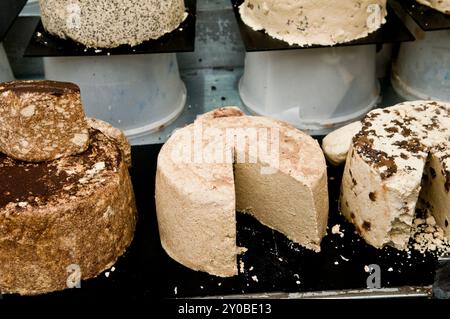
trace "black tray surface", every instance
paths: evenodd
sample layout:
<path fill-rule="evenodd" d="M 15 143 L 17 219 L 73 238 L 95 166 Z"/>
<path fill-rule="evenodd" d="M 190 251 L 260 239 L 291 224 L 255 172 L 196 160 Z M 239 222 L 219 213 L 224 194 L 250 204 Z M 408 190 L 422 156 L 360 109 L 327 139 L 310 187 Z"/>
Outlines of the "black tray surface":
<path fill-rule="evenodd" d="M 46 32 L 40 21 L 35 29 L 23 56 L 30 57 L 49 57 L 72 56 L 92 56 L 115 55 L 140 54 L 163 53 L 186 52 L 192 52 L 195 48 L 196 5 L 196 0 L 186 0 L 185 2 L 188 15 L 186 19 L 178 28 L 156 40 L 150 40 L 136 46 L 123 45 L 116 48 L 108 49 L 104 49 L 86 48 L 85 46 L 70 39 L 61 39 Z"/>
<path fill-rule="evenodd" d="M 245 0 L 231 0 L 242 38 L 247 52 L 278 50 L 300 49 L 304 49 L 324 47 L 325 46 L 315 45 L 302 47 L 297 45 L 290 45 L 286 42 L 272 38 L 263 31 L 255 31 L 244 23 L 240 16 L 239 7 Z M 388 13 L 387 22 L 378 30 L 370 34 L 368 37 L 341 44 L 335 45 L 336 46 L 348 46 L 372 44 L 377 44 L 412 41 L 416 39 L 409 31 L 394 11 L 388 6 Z"/>
<path fill-rule="evenodd" d="M 414 0 L 397 0 L 403 7 L 403 8 L 415 21 L 424 31 L 432 31 L 450 29 L 450 14 L 445 14 L 430 7 L 421 4 Z"/>
<path fill-rule="evenodd" d="M 28 0 L 1 0 L 0 3 L 0 43 L 4 39 L 12 24 Z"/>
<path fill-rule="evenodd" d="M 52 300 L 56 298 L 81 297 L 85 299 L 95 299 L 99 297 L 150 298 L 154 299 L 228 295 L 248 293 L 289 292 L 301 292 L 348 289 L 367 289 L 366 280 L 369 275 L 364 269 L 366 265 L 377 264 L 381 267 L 381 284 L 383 288 L 410 286 L 426 286 L 432 284 L 437 263 L 436 257 L 413 253 L 409 259 L 406 253 L 390 248 L 378 250 L 368 245 L 354 233 L 354 228 L 341 217 L 337 209 L 337 203 L 342 172 L 342 168 L 329 168 L 330 213 L 329 228 L 338 223 L 345 234 L 343 238 L 330 234 L 323 239 L 321 253 L 311 252 L 288 240 L 283 235 L 260 224 L 250 216 L 237 214 L 237 239 L 238 245 L 249 249 L 240 259 L 244 264 L 244 272 L 233 278 L 221 278 L 190 270 L 171 259 L 162 249 L 159 238 L 154 201 L 154 185 L 157 158 L 161 145 L 133 146 L 133 165 L 131 172 L 138 207 L 139 217 L 134 241 L 125 254 L 115 265 L 115 272 L 110 272 L 108 278 L 104 273 L 94 279 L 83 281 L 80 289 L 74 289 L 33 297 L 21 297 L 14 295 L 3 295 L 4 301 L 30 300 Z"/>

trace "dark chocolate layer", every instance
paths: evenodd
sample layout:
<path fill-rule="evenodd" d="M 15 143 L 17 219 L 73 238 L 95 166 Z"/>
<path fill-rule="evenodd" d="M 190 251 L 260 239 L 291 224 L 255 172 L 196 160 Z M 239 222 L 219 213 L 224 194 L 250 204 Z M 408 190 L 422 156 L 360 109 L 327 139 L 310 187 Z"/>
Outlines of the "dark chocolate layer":
<path fill-rule="evenodd" d="M 104 169 L 97 173 L 103 177 L 117 170 L 122 160 L 120 151 L 115 142 L 98 131 L 91 130 L 91 144 L 88 150 L 81 154 L 60 159 L 54 161 L 38 163 L 31 163 L 14 160 L 0 153 L 0 209 L 11 203 L 16 203 L 20 209 L 20 203 L 27 203 L 27 205 L 36 206 L 46 205 L 48 201 L 55 197 L 61 197 L 65 195 L 74 196 L 85 187 L 89 187 L 89 179 L 83 183 L 79 181 L 87 176 L 92 177 L 89 171 L 92 170 L 96 163 L 104 162 Z"/>
<path fill-rule="evenodd" d="M 62 95 L 68 93 L 80 93 L 80 89 L 79 86 L 73 83 L 44 80 L 39 80 L 35 81 L 17 81 L 7 82 L 0 85 L 0 94 L 4 92 L 11 91 L 20 96 L 25 93 L 46 93 L 56 95 Z"/>

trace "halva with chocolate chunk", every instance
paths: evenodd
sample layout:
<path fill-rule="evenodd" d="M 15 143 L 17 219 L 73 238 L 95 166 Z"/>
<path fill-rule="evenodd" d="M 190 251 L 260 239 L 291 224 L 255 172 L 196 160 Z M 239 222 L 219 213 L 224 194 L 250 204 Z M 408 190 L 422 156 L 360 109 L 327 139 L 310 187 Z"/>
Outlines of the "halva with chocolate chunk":
<path fill-rule="evenodd" d="M 0 152 L 19 160 L 34 162 L 53 160 L 65 156 L 75 155 L 83 152 L 87 149 L 89 142 L 88 128 L 85 117 L 80 96 L 80 90 L 77 85 L 70 83 L 50 81 L 14 81 L 0 84 Z"/>
<path fill-rule="evenodd" d="M 255 30 L 263 30 L 272 37 L 286 42 L 290 44 L 296 44 L 301 46 L 318 45 L 333 45 L 347 42 L 367 36 L 381 27 L 386 21 L 386 0 L 341 0 L 337 1 L 323 0 L 245 0 L 239 9 L 242 21 Z"/>
<path fill-rule="evenodd" d="M 175 132 L 162 149 L 158 158 L 156 181 L 156 208 L 162 246 L 173 259 L 192 269 L 223 277 L 238 275 L 237 255 L 244 250 L 236 246 L 236 211 L 250 214 L 263 224 L 282 233 L 295 242 L 311 250 L 319 251 L 321 240 L 326 232 L 328 209 L 327 173 L 325 159 L 316 140 L 287 124 L 265 117 L 245 116 L 238 108 L 221 108 L 200 117 L 192 124 Z"/>
<path fill-rule="evenodd" d="M 46 31 L 63 39 L 71 39 L 88 47 L 99 48 L 113 48 L 122 45 L 128 45 L 135 46 L 145 41 L 158 38 L 176 29 L 185 18 L 185 6 L 183 0 L 123 0 L 119 1 L 101 0 L 85 0 L 81 1 L 61 0 L 40 0 L 40 5 L 42 22 Z"/>
<path fill-rule="evenodd" d="M 91 141 L 89 148 L 83 153 L 41 163 L 29 163 L 15 160 L 0 153 L 0 293 L 18 293 L 24 295 L 45 293 L 64 289 L 70 287 L 79 279 L 86 279 L 95 277 L 115 263 L 132 241 L 136 220 L 136 211 L 133 192 L 127 166 L 116 142 L 98 131 L 90 129 Z"/>
<path fill-rule="evenodd" d="M 413 221 L 416 215 L 416 209 L 418 201 L 424 202 L 428 211 L 434 219 L 437 226 L 443 229 L 446 237 L 450 237 L 450 104 L 428 101 L 407 102 L 385 109 L 378 109 L 371 112 L 362 120 L 362 128 L 354 137 L 348 154 L 342 182 L 340 203 L 341 211 L 347 219 L 353 222 L 361 236 L 370 244 L 378 248 L 389 245 L 401 250 L 405 250 L 412 235 Z"/>

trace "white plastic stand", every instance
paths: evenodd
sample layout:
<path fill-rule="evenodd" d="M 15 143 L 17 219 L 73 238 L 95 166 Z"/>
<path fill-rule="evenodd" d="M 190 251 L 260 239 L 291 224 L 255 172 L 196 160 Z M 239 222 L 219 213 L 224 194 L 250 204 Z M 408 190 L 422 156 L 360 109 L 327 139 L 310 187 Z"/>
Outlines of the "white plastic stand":
<path fill-rule="evenodd" d="M 51 57 L 44 58 L 45 75 L 47 79 L 74 82 L 80 86 L 84 106 L 87 116 L 94 117 L 104 120 L 123 130 L 132 144 L 146 144 L 146 136 L 159 129 L 168 125 L 178 117 L 184 108 L 187 96 L 185 86 L 180 77 L 175 53 L 168 54 L 157 54 L 125 56 L 62 57 Z"/>
<path fill-rule="evenodd" d="M 381 49 L 378 53 L 377 51 L 376 60 L 376 75 L 378 79 L 384 78 L 390 75 L 393 53 L 393 46 L 395 46 L 391 43 L 384 43 Z"/>
<path fill-rule="evenodd" d="M 14 78 L 8 59 L 2 43 L 0 41 L 0 82 L 4 82 L 13 80 Z"/>
<path fill-rule="evenodd" d="M 373 108 L 379 100 L 380 88 L 376 76 L 376 45 L 359 46 L 260 52 L 246 54 L 245 71 L 239 85 L 240 94 L 244 103 L 252 113 L 271 117 L 285 121 L 313 135 L 324 135 L 337 128 L 360 118 Z"/>
<path fill-rule="evenodd" d="M 39 0 L 28 0 L 27 3 L 20 14 L 20 16 L 39 16 L 40 14 Z"/>
<path fill-rule="evenodd" d="M 395 91 L 403 98 L 407 100 L 440 100 L 450 102 L 450 30 L 424 32 L 416 25 L 409 21 L 410 29 L 415 35 L 417 40 L 413 42 L 401 44 L 399 54 L 397 59 L 393 65 L 391 80 Z"/>

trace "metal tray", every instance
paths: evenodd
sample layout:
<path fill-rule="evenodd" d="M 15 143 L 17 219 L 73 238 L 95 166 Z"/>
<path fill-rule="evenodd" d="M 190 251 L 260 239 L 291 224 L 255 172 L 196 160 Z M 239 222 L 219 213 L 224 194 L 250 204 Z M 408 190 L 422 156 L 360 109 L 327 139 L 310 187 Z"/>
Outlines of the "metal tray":
<path fill-rule="evenodd" d="M 14 21 L 28 0 L 1 0 L 0 3 L 0 41 L 1 43 L 12 25 Z"/>
<path fill-rule="evenodd" d="M 250 216 L 238 214 L 238 244 L 249 249 L 241 258 L 244 265 L 244 272 L 233 278 L 221 278 L 190 270 L 174 261 L 165 253 L 160 244 L 154 204 L 154 183 L 157 158 L 161 145 L 133 146 L 133 165 L 131 173 L 135 191 L 139 215 L 135 238 L 125 255 L 116 263 L 114 272 L 109 271 L 107 278 L 105 272 L 94 279 L 83 281 L 80 289 L 74 289 L 33 297 L 21 297 L 14 295 L 3 295 L 3 301 L 40 301 L 72 298 L 95 299 L 99 297 L 150 298 L 231 297 L 279 297 L 302 298 L 334 295 L 341 297 L 350 296 L 381 297 L 412 296 L 428 297 L 434 278 L 438 258 L 414 253 L 408 259 L 406 254 L 391 248 L 378 250 L 368 245 L 354 233 L 353 226 L 347 223 L 338 213 L 337 202 L 342 172 L 342 168 L 329 168 L 330 212 L 329 228 L 339 222 L 344 233 L 344 237 L 330 234 L 324 238 L 321 253 L 311 252 L 293 243 L 277 232 L 263 226 Z M 378 264 L 381 269 L 381 290 L 367 290 L 366 280 L 369 275 L 364 268 L 371 264 Z"/>
<path fill-rule="evenodd" d="M 414 0 L 397 0 L 397 2 L 401 4 L 403 8 L 415 21 L 424 31 L 432 31 L 450 29 L 450 16 L 440 12 L 430 7 L 423 5 L 419 3 Z"/>

